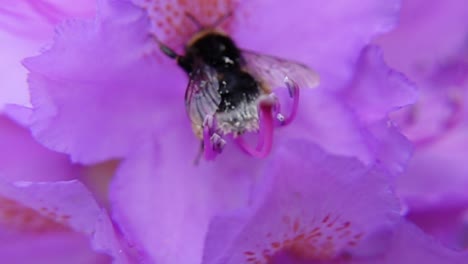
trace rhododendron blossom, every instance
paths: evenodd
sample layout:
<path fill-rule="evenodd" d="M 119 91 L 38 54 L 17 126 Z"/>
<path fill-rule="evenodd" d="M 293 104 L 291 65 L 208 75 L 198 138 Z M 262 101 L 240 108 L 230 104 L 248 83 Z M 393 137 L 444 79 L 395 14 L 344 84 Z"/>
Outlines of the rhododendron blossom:
<path fill-rule="evenodd" d="M 465 239 L 463 221 L 447 219 L 466 210 L 465 176 L 466 140 L 466 45 L 456 45 L 467 27 L 450 29 L 450 39 L 424 35 L 424 41 L 430 45 L 401 60 L 397 42 L 399 30 L 412 32 L 412 14 L 425 10 L 409 8 L 418 0 L 307 1 L 227 0 L 96 0 L 76 7 L 66 2 L 23 0 L 14 7 L 0 8 L 0 26 L 8 36 L 3 53 L 14 50 L 11 60 L 24 66 L 13 68 L 2 62 L 2 115 L 0 119 L 0 142 L 4 150 L 0 155 L 0 241 L 23 241 L 20 247 L 1 247 L 0 258 L 18 263 L 30 263 L 28 255 L 45 263 L 68 263 L 67 257 L 78 263 L 234 264 L 391 263 L 467 263 L 468 257 L 462 243 L 454 243 L 453 234 Z M 467 17 L 455 0 L 439 4 L 447 15 L 455 14 L 456 26 Z M 432 49 L 443 52 L 437 64 L 427 58 Z M 446 163 L 438 163 L 435 157 L 454 158 Z M 15 42 L 27 43 L 28 49 L 15 48 Z M 445 19 L 436 19 L 428 27 L 443 24 Z M 431 217 L 439 209 L 448 214 Z M 38 243 L 38 238 L 48 242 L 48 247 Z M 413 69 L 414 58 L 423 58 Z M 61 243 L 65 249 L 53 251 Z M 434 233 L 432 226 L 444 231 Z"/>

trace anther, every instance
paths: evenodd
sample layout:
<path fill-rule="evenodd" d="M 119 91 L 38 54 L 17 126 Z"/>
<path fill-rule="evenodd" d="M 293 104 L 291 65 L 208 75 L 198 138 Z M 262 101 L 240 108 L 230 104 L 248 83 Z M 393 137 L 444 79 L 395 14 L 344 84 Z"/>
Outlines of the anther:
<path fill-rule="evenodd" d="M 279 125 L 284 126 L 288 125 L 293 122 L 297 114 L 299 104 L 299 100 L 300 90 L 296 82 L 295 82 L 291 79 L 287 77 L 285 77 L 284 82 L 288 90 L 289 95 L 292 99 L 293 101 L 291 110 L 289 114 L 290 115 L 285 116 L 281 111 L 281 105 L 279 101 L 280 100 L 276 100 L 275 107 L 274 105 L 273 110 L 277 120 L 279 121 Z"/>
<path fill-rule="evenodd" d="M 221 153 L 225 146 L 226 142 L 221 135 L 217 133 L 217 123 L 215 117 L 211 116 L 206 116 L 203 125 L 203 147 L 205 159 L 209 160 L 213 160 L 217 155 Z"/>

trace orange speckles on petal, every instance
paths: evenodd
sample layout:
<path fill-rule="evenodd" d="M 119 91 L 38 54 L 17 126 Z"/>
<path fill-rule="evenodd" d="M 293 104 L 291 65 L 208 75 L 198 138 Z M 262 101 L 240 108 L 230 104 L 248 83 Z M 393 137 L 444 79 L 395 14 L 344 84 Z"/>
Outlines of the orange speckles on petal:
<path fill-rule="evenodd" d="M 62 219 L 63 222 L 69 221 L 67 220 L 71 219 L 71 216 L 69 215 L 63 215 L 59 217 Z"/>
<path fill-rule="evenodd" d="M 49 209 L 44 207 L 39 208 L 37 211 L 31 208 L 25 206 L 10 199 L 4 197 L 0 197 L 0 223 L 11 228 L 12 229 L 20 231 L 35 232 L 62 231 L 70 229 L 66 225 L 71 217 L 68 215 L 59 215 L 56 208 Z"/>
<path fill-rule="evenodd" d="M 324 223 L 328 222 L 329 218 L 330 220 L 330 215 L 328 214 L 323 218 L 322 223 Z"/>
<path fill-rule="evenodd" d="M 342 226 L 335 228 L 335 231 L 342 231 L 349 228 L 351 224 L 349 223 L 351 222 L 344 222 Z"/>
<path fill-rule="evenodd" d="M 341 233 L 341 235 L 337 238 L 344 238 L 351 235 L 351 231 L 349 230 L 344 231 L 346 232 Z"/>
<path fill-rule="evenodd" d="M 352 237 L 357 240 L 360 240 L 362 238 L 363 234 L 361 233 L 357 234 Z"/>
<path fill-rule="evenodd" d="M 272 248 L 277 249 L 281 247 L 281 243 L 277 242 L 272 242 L 271 244 Z"/>
<path fill-rule="evenodd" d="M 293 226 L 293 230 L 294 232 L 298 232 L 300 225 L 299 219 L 296 219 L 294 222 Z"/>
<path fill-rule="evenodd" d="M 301 235 L 296 235 L 298 236 L 294 237 L 293 241 L 294 239 L 294 242 L 298 242 L 304 240 L 305 238 L 305 234 L 299 234 Z"/>
<path fill-rule="evenodd" d="M 320 231 L 320 227 L 317 227 L 313 229 L 309 232 L 309 235 L 311 235 Z"/>
<path fill-rule="evenodd" d="M 264 243 L 256 244 L 253 250 L 245 251 L 244 254 L 248 263 L 270 263 L 270 260 L 279 252 L 285 252 L 297 259 L 308 261 L 313 260 L 323 261 L 340 258 L 340 253 L 343 248 L 351 246 L 352 247 L 356 246 L 363 235 L 362 232 L 356 232 L 351 229 L 352 223 L 349 221 L 342 221 L 341 217 L 328 213 L 323 218 L 309 222 L 299 217 L 294 217 L 290 215 L 282 215 L 280 222 L 284 226 L 282 229 L 284 233 L 276 234 L 264 237 Z"/>
<path fill-rule="evenodd" d="M 317 232 L 313 233 L 308 236 L 307 235 L 307 239 L 310 239 L 316 237 L 321 237 L 322 236 L 322 232 Z"/>

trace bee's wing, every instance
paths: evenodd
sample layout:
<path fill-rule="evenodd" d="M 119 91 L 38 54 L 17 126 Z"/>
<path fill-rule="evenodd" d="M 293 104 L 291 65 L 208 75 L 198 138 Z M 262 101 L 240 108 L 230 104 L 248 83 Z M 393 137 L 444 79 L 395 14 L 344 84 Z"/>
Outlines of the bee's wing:
<path fill-rule="evenodd" d="M 318 74 L 307 66 L 303 64 L 296 62 L 257 53 L 250 51 L 243 50 L 242 54 L 245 61 L 247 70 L 252 74 L 269 89 L 273 89 L 284 85 L 285 78 L 287 77 L 297 83 L 300 88 L 314 88 L 319 85 L 320 79 Z"/>
<path fill-rule="evenodd" d="M 186 108 L 193 125 L 200 127 L 202 126 L 204 119 L 207 115 L 214 115 L 221 101 L 221 97 L 218 92 L 219 84 L 217 73 L 213 68 L 206 65 L 199 65 L 191 74 L 189 83 L 186 91 L 185 98 Z"/>

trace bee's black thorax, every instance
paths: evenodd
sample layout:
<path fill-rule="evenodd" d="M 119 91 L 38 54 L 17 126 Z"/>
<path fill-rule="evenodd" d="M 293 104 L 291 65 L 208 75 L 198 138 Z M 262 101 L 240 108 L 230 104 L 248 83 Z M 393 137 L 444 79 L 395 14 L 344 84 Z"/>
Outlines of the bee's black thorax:
<path fill-rule="evenodd" d="M 232 40 L 228 37 L 214 32 L 205 34 L 198 38 L 190 45 L 186 49 L 186 54 L 178 60 L 179 65 L 186 71 L 189 73 L 191 72 L 195 63 L 202 63 L 221 71 L 231 69 L 231 70 L 240 69 L 242 64 L 241 52 L 240 51 Z"/>
<path fill-rule="evenodd" d="M 232 39 L 226 36 L 216 32 L 208 32 L 196 38 L 191 44 L 186 47 L 186 54 L 178 58 L 178 63 L 189 75 L 201 65 L 206 65 L 212 67 L 218 74 L 217 78 L 219 83 L 218 93 L 221 95 L 221 101 L 218 107 L 218 112 L 227 112 L 236 109 L 242 103 L 249 103 L 257 99 L 260 93 L 258 83 L 252 75 L 243 70 L 244 63 L 241 52 Z"/>

